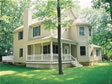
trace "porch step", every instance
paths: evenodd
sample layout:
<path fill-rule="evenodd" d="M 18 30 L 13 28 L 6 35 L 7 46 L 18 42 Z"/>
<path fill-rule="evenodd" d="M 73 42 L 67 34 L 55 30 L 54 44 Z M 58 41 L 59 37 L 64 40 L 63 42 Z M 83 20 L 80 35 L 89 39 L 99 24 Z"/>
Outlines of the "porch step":
<path fill-rule="evenodd" d="M 75 61 L 71 61 L 72 66 L 77 67 L 81 67 L 84 66 L 79 63 L 80 62 Z"/>
<path fill-rule="evenodd" d="M 71 62 L 72 66 L 77 67 L 82 67 L 84 65 L 82 65 L 78 62 L 77 58 L 76 58 L 72 56 L 72 61 Z"/>

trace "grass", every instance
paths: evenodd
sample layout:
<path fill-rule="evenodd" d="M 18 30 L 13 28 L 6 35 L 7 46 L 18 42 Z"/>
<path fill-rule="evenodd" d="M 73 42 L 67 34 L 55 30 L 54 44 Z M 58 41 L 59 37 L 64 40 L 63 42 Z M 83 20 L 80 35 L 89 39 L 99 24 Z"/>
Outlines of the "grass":
<path fill-rule="evenodd" d="M 64 75 L 58 75 L 58 70 L 56 69 L 51 69 L 53 70 L 47 69 L 36 69 L 23 67 L 11 65 L 5 64 L 0 64 L 0 84 L 112 84 L 112 63 L 100 63 L 94 66 L 89 66 L 73 68 L 69 68 L 63 69 Z"/>

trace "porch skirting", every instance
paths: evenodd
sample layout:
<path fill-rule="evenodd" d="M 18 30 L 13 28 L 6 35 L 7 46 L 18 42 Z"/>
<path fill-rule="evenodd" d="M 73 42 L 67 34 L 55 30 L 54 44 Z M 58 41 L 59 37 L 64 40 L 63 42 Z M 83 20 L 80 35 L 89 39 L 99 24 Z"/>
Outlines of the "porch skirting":
<path fill-rule="evenodd" d="M 14 62 L 14 65 L 21 66 L 26 66 L 26 63 L 20 62 Z"/>
<path fill-rule="evenodd" d="M 53 62 L 51 63 L 47 62 L 39 63 L 40 62 L 36 63 L 31 62 L 33 63 L 30 62 L 29 64 L 27 61 L 26 66 L 26 67 L 35 68 L 50 69 L 54 69 L 58 68 L 58 62 Z M 62 65 L 63 68 L 72 67 L 72 66 L 71 62 L 63 62 Z"/>
<path fill-rule="evenodd" d="M 102 62 L 101 60 L 96 60 L 96 61 L 84 62 L 80 62 L 80 64 L 82 64 L 84 66 L 92 66 L 97 63 Z"/>

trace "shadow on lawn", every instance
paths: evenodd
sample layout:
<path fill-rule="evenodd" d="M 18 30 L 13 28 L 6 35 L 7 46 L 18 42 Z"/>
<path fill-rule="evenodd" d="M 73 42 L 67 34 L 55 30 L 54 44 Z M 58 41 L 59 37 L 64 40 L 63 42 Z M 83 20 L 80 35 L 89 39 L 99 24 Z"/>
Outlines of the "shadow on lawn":
<path fill-rule="evenodd" d="M 69 68 L 63 69 L 64 73 L 64 75 L 58 75 L 57 72 L 59 72 L 55 69 L 50 69 L 52 70 L 46 69 L 39 69 L 27 68 L 18 66 L 10 65 L 0 65 L 0 72 L 3 74 L 0 74 L 1 77 L 0 82 L 3 84 L 112 84 L 112 64 L 110 63 L 104 63 L 104 65 L 96 66 L 90 66 L 74 68 Z"/>

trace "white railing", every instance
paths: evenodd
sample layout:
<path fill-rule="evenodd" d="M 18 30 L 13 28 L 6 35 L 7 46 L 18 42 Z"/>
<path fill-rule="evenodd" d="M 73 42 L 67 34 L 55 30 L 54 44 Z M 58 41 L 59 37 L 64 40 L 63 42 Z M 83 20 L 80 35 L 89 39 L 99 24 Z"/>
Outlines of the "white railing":
<path fill-rule="evenodd" d="M 71 55 L 72 61 L 71 62 L 73 66 L 80 67 L 82 66 L 77 59 L 78 58 L 76 58 L 72 56 Z"/>
<path fill-rule="evenodd" d="M 35 54 L 33 55 L 27 55 L 26 61 L 58 61 L 58 54 L 52 54 L 54 55 L 48 54 L 36 54 L 38 55 Z M 63 54 L 62 57 L 63 62 L 65 60 L 71 60 L 71 58 L 70 54 Z"/>
<path fill-rule="evenodd" d="M 2 62 L 13 62 L 13 56 L 2 56 Z"/>

